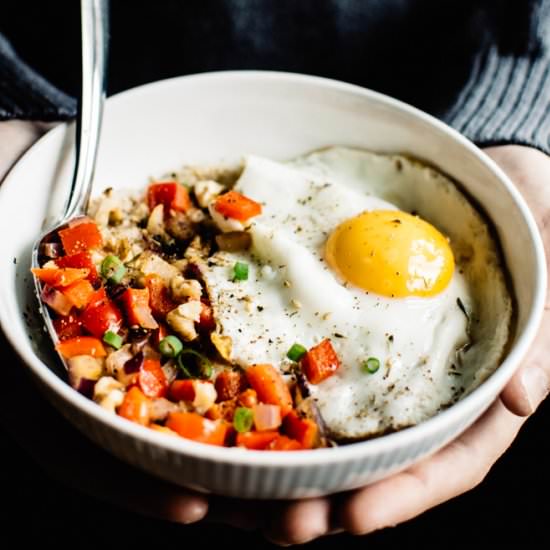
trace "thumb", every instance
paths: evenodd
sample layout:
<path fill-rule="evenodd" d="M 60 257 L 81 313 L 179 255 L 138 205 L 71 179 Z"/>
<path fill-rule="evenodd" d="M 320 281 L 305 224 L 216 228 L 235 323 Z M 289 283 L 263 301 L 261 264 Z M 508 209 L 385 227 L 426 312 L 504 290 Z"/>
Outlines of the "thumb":
<path fill-rule="evenodd" d="M 533 413 L 550 391 L 550 344 L 548 336 L 550 332 L 550 314 L 547 308 L 537 337 L 527 357 L 523 366 L 510 381 L 501 394 L 501 398 L 506 407 L 513 413 L 522 416 L 527 416 Z"/>
<path fill-rule="evenodd" d="M 550 176 L 550 157 L 529 147 L 510 145 L 489 148 L 484 151 L 497 162 L 514 182 L 530 206 L 541 230 L 548 260 L 550 257 L 550 228 L 548 216 L 550 205 L 550 194 L 547 183 Z M 547 296 L 546 307 L 539 333 L 526 358 L 522 367 L 502 392 L 501 398 L 506 407 L 513 413 L 523 417 L 533 413 L 549 392 L 550 388 L 550 342 L 548 336 L 550 332 L 550 296 Z"/>

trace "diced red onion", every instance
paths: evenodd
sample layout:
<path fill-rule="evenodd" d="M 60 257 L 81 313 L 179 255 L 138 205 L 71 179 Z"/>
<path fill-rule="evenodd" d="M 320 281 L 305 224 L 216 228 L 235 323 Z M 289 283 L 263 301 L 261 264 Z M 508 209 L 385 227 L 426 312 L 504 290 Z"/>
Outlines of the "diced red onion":
<path fill-rule="evenodd" d="M 268 404 L 256 404 L 253 409 L 255 426 L 258 431 L 275 430 L 279 428 L 282 422 L 280 406 Z"/>
<path fill-rule="evenodd" d="M 93 396 L 95 385 L 97 381 L 84 378 L 80 380 L 80 384 L 75 389 L 80 393 L 91 399 Z"/>
<path fill-rule="evenodd" d="M 160 421 L 165 420 L 169 413 L 176 412 L 180 410 L 179 406 L 165 398 L 158 398 L 151 401 L 149 409 L 151 421 Z"/>
<path fill-rule="evenodd" d="M 105 365 L 108 372 L 114 376 L 118 378 L 120 372 L 124 370 L 125 363 L 133 358 L 133 355 L 130 351 L 131 347 L 128 343 L 120 349 L 109 354 L 106 359 Z"/>
<path fill-rule="evenodd" d="M 296 379 L 298 387 L 301 393 L 301 397 L 305 399 L 306 398 L 310 396 L 311 392 L 309 383 L 305 375 L 304 375 L 301 371 L 296 374 Z"/>
<path fill-rule="evenodd" d="M 101 376 L 102 370 L 101 363 L 94 357 L 87 355 L 73 356 L 67 360 L 69 380 L 72 387 L 81 393 L 92 398 L 95 383 Z"/>
<path fill-rule="evenodd" d="M 167 362 L 161 367 L 164 373 L 166 378 L 167 384 L 171 384 L 176 378 L 177 376 L 178 370 L 173 361 L 171 360 Z"/>
<path fill-rule="evenodd" d="M 41 293 L 41 298 L 43 302 L 47 304 L 50 308 L 60 315 L 65 316 L 69 314 L 72 308 L 72 304 L 67 297 L 66 297 L 59 291 L 47 285 L 45 285 Z"/>
<path fill-rule="evenodd" d="M 201 269 L 199 265 L 195 263 L 189 263 L 185 271 L 185 277 L 187 278 L 201 280 L 202 278 L 202 273 Z"/>
<path fill-rule="evenodd" d="M 53 242 L 48 243 L 44 243 L 41 248 L 41 254 L 49 258 L 54 259 L 60 257 L 63 253 L 63 249 L 61 243 Z"/>
<path fill-rule="evenodd" d="M 149 330 L 141 327 L 131 327 L 128 331 L 128 340 L 132 342 L 144 342 L 148 339 L 150 332 Z"/>
<path fill-rule="evenodd" d="M 131 374 L 139 372 L 144 360 L 144 354 L 140 351 L 133 357 L 124 364 L 124 370 L 125 374 Z"/>

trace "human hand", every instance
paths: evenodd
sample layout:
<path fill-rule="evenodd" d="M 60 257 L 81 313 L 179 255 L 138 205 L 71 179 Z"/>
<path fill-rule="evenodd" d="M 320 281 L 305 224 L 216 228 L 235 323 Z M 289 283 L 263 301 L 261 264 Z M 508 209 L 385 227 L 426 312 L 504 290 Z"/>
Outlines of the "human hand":
<path fill-rule="evenodd" d="M 482 481 L 494 463 L 513 441 L 527 416 L 533 413 L 550 390 L 550 363 L 547 359 L 550 353 L 550 302 L 548 302 L 538 336 L 521 368 L 505 388 L 500 397 L 482 417 L 459 438 L 431 457 L 403 472 L 359 490 L 337 496 L 296 501 L 272 506 L 268 516 L 274 520 L 263 524 L 261 507 L 244 504 L 239 514 L 239 503 L 227 503 L 217 512 L 220 518 L 230 519 L 237 525 L 263 528 L 269 539 L 282 544 L 304 543 L 331 532 L 343 530 L 353 534 L 364 534 L 412 519 L 428 509 L 470 490 Z M 484 151 L 497 162 L 516 184 L 533 211 L 543 236 L 547 258 L 550 258 L 550 157 L 534 149 L 521 146 L 500 146 L 488 148 Z M 224 516 L 224 509 L 231 513 Z"/>
<path fill-rule="evenodd" d="M 5 409 L 14 412 L 3 415 L 5 429 L 55 477 L 95 496 L 147 515 L 187 523 L 206 518 L 246 528 L 262 529 L 270 539 L 287 544 L 304 542 L 336 530 L 343 530 L 357 534 L 365 533 L 415 517 L 427 509 L 469 490 L 482 480 L 486 473 L 513 440 L 527 415 L 533 412 L 548 390 L 550 368 L 544 361 L 549 346 L 540 335 L 523 368 L 505 389 L 501 397 L 481 419 L 457 440 L 435 455 L 407 471 L 359 490 L 330 497 L 284 503 L 239 501 L 217 497 L 209 498 L 159 481 L 116 460 L 94 446 L 69 426 L 40 400 L 30 398 L 24 411 L 17 402 Z M 509 174 L 521 190 L 533 209 L 543 232 L 547 249 L 550 241 L 550 230 L 547 226 L 550 209 L 550 190 L 544 188 L 543 174 L 550 174 L 550 159 L 541 153 L 525 147 L 507 146 L 486 150 Z M 10 429 L 23 421 L 28 416 L 27 426 L 32 426 L 35 418 L 41 418 L 51 429 L 35 438 Z M 550 329 L 550 318 L 545 314 L 541 334 L 547 334 Z M 54 439 L 67 445 L 52 446 L 52 429 L 55 434 Z M 90 471 L 101 472 L 102 477 L 90 476 Z M 449 472 L 460 472 L 459 476 L 452 476 Z M 7 364 L 13 366 L 17 362 L 8 360 Z M 378 505 L 383 499 L 384 507 Z"/>

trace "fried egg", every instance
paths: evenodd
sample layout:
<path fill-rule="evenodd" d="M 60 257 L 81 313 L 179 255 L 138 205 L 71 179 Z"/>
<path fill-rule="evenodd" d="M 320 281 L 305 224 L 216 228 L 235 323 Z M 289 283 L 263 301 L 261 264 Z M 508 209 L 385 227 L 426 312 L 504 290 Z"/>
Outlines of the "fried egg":
<path fill-rule="evenodd" d="M 282 163 L 251 155 L 234 189 L 262 204 L 262 213 L 251 223 L 252 248 L 239 252 L 218 252 L 209 259 L 203 273 L 218 326 L 214 337 L 227 343 L 227 359 L 245 369 L 251 364 L 270 363 L 287 373 L 290 363 L 285 354 L 295 342 L 309 348 L 328 337 L 342 364 L 335 374 L 309 389 L 330 434 L 335 440 L 357 440 L 416 424 L 432 416 L 474 388 L 497 367 L 509 335 L 512 306 L 496 244 L 482 216 L 449 179 L 434 170 L 402 156 L 389 156 L 345 148 L 331 148 Z M 232 271 L 236 262 L 248 263 L 248 280 L 233 281 Z M 375 373 L 367 372 L 363 366 L 368 358 L 376 358 L 380 367 Z"/>

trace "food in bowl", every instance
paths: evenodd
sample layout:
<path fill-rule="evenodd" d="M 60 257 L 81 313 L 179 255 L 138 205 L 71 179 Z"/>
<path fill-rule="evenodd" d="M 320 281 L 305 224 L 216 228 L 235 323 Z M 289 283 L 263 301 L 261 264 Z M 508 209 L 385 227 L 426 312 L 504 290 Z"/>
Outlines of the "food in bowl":
<path fill-rule="evenodd" d="M 238 171 L 189 169 L 150 184 L 144 197 L 107 191 L 90 206 L 89 218 L 75 220 L 44 247 L 41 268 L 34 273 L 43 282 L 42 299 L 54 314 L 60 354 L 66 358 L 71 385 L 115 413 L 160 431 L 206 443 L 264 450 L 298 450 L 360 440 L 421 423 L 474 389 L 497 368 L 510 336 L 513 307 L 502 260 L 488 223 L 452 181 L 431 168 L 407 157 L 334 147 L 282 163 L 251 156 Z"/>

